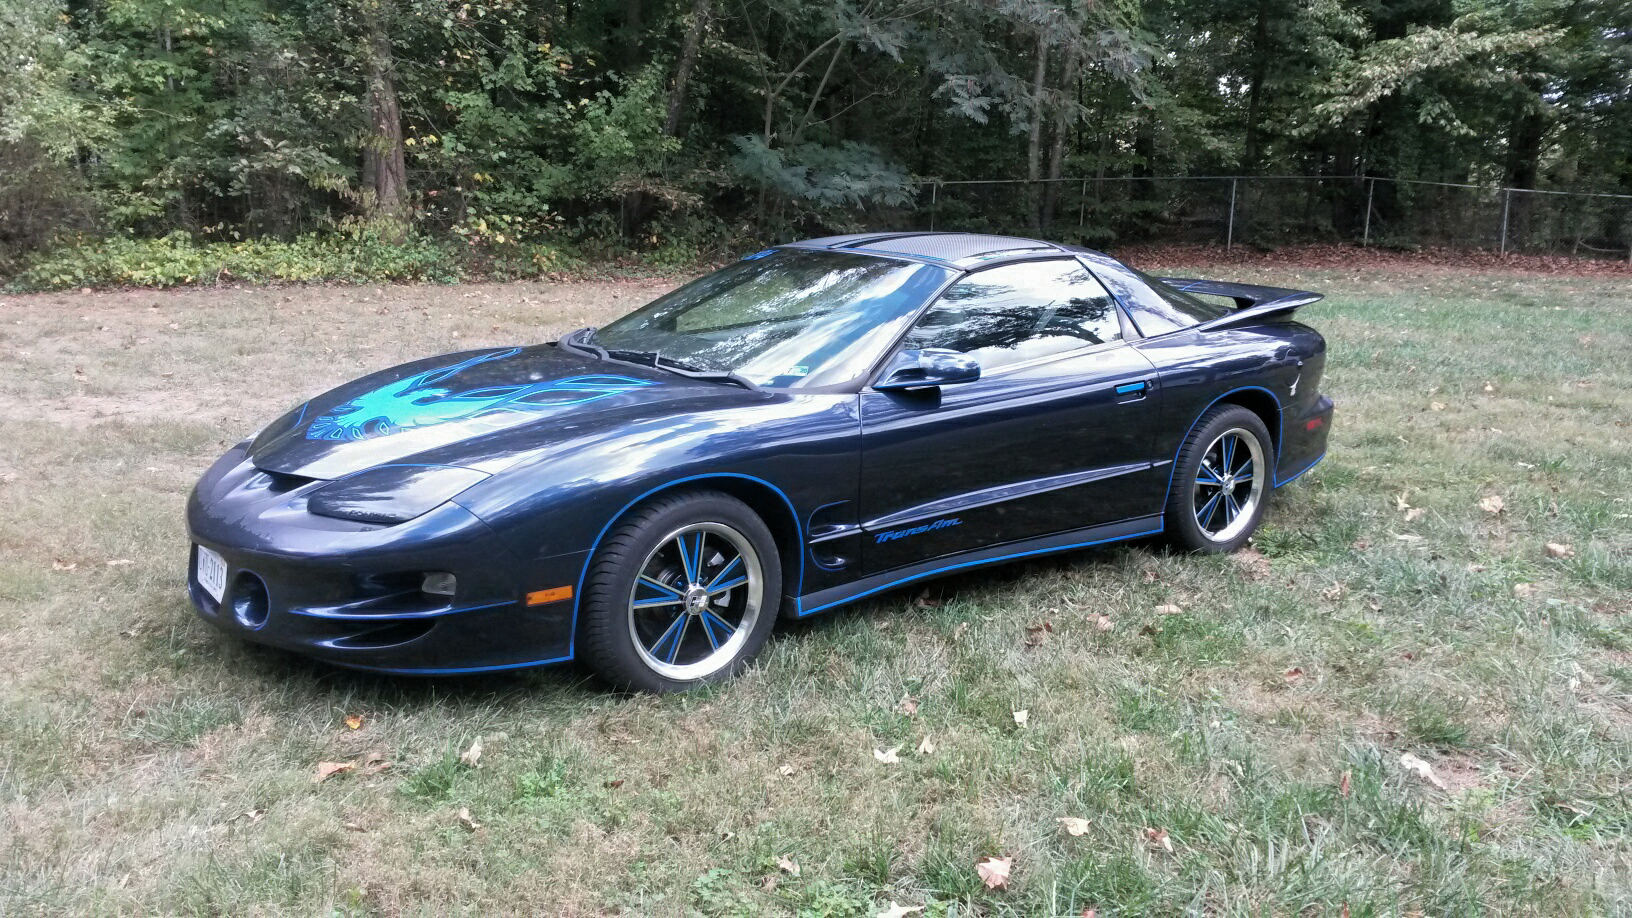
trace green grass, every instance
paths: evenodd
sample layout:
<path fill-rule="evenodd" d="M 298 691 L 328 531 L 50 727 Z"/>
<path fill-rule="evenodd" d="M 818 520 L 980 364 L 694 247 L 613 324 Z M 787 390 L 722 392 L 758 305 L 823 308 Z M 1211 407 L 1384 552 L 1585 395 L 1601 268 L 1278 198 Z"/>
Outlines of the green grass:
<path fill-rule="evenodd" d="M 0 839 L 0 913 L 873 915 L 892 900 L 940 915 L 1211 914 L 1628 914 L 1632 901 L 1632 295 L 1624 281 L 1508 276 L 1428 268 L 1414 273 L 1276 272 L 1233 271 L 1239 279 L 1328 291 L 1331 299 L 1306 314 L 1332 343 L 1325 390 L 1339 402 L 1329 459 L 1278 495 L 1255 546 L 1265 561 L 1185 556 L 1145 543 L 1034 560 L 889 594 L 784 630 L 738 682 L 677 698 L 614 696 L 571 667 L 498 677 L 418 682 L 351 674 L 224 639 L 194 619 L 184 599 L 186 489 L 221 448 L 307 394 L 375 367 L 458 347 L 536 340 L 617 314 L 662 289 L 644 283 L 201 291 L 0 297 Z M 974 865 L 989 854 L 1015 858 L 1011 887 L 988 891 Z M 392 767 L 312 782 L 317 764 L 378 756 Z M 1444 789 L 1400 766 L 1404 752 L 1429 762 Z M 474 770 L 457 757 L 479 735 L 486 750 Z M 1055 629 L 1028 649 L 1026 627 L 1047 620 Z M 872 751 L 898 746 L 902 763 L 882 765 Z M 1574 557 L 1550 558 L 1546 542 L 1570 544 Z M 1090 819 L 1078 838 L 1055 820 Z M 1145 830 L 1166 830 L 1171 853 Z"/>

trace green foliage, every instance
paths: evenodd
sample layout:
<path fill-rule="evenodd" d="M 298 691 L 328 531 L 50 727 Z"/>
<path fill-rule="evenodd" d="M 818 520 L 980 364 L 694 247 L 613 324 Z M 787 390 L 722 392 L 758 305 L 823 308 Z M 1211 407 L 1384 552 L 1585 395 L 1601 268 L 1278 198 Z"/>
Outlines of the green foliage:
<path fill-rule="evenodd" d="M 551 252 L 568 246 L 670 266 L 694 264 L 763 239 L 928 222 L 919 180 L 1276 173 L 1632 189 L 1632 0 L 1536 0 L 1121 0 L 1097 5 L 1046 0 L 722 2 L 347 0 L 0 0 L 0 272 L 30 271 L 25 283 L 183 283 L 228 263 L 232 277 L 454 277 L 438 260 L 502 272 L 543 270 Z M 1106 245 L 1193 220 L 1181 195 L 1130 182 L 1108 200 L 1096 190 L 1092 214 L 1073 238 Z M 1066 206 L 1057 195 L 1004 191 L 995 202 L 942 205 L 940 224 L 1008 231 L 1043 224 Z M 1567 232 L 1611 250 L 1629 244 L 1625 210 L 1606 205 Z M 1338 200 L 1332 212 L 1295 217 L 1298 234 L 1339 235 L 1359 219 L 1358 202 Z M 395 217 L 374 242 L 340 242 L 352 220 Z M 1380 232 L 1414 201 L 1403 191 L 1377 203 Z M 121 241 L 90 247 L 74 238 L 155 239 L 151 258 Z M 246 252 L 218 248 L 201 240 L 256 240 Z M 1513 239 L 1528 238 L 1524 203 L 1514 213 Z M 401 254 L 374 251 L 397 242 L 412 227 Z M 53 244 L 59 249 L 43 263 L 28 256 Z"/>

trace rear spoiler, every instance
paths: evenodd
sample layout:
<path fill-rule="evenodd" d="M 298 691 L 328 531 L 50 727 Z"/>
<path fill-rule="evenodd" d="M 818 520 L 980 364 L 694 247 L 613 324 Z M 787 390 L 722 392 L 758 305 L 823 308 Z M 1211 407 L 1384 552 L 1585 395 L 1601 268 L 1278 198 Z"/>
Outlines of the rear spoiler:
<path fill-rule="evenodd" d="M 1289 313 L 1323 299 L 1323 294 L 1281 288 L 1199 279 L 1165 277 L 1159 279 L 1164 283 L 1186 293 L 1227 297 L 1235 302 L 1237 311 L 1202 324 L 1200 328 L 1215 328 L 1239 324 L 1280 313 Z"/>

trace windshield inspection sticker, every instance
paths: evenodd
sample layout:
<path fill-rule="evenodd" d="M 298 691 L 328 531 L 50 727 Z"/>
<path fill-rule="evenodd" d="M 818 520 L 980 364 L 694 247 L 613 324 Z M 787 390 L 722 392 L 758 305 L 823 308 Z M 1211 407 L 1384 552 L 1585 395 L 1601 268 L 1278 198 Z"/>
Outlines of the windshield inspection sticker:
<path fill-rule="evenodd" d="M 782 375 L 786 376 L 801 377 L 807 376 L 810 372 L 810 367 L 803 365 L 796 365 L 787 368 Z"/>
<path fill-rule="evenodd" d="M 961 524 L 961 520 L 957 518 L 942 518 L 931 523 L 907 529 L 889 531 L 878 533 L 875 538 L 875 543 L 883 543 L 906 537 L 918 535 L 928 532 L 956 526 Z"/>

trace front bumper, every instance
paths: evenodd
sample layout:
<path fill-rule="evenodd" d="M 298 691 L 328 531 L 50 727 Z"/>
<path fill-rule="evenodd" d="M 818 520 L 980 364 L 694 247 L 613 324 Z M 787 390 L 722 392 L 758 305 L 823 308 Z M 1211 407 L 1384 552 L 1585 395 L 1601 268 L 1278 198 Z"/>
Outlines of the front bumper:
<path fill-rule="evenodd" d="M 408 523 L 386 526 L 329 519 L 304 512 L 306 495 L 322 482 L 284 481 L 254 469 L 240 445 L 221 458 L 199 483 L 188 503 L 188 529 L 193 541 L 188 580 L 189 596 L 202 619 L 234 636 L 357 669 L 431 675 L 506 669 L 562 661 L 571 657 L 576 598 L 536 606 L 525 605 L 527 592 L 577 583 L 586 553 L 535 559 L 518 558 L 476 515 L 451 501 Z M 220 603 L 199 583 L 199 544 L 219 554 L 226 562 L 226 588 Z M 457 587 L 451 597 L 421 591 L 425 573 L 452 573 Z"/>

